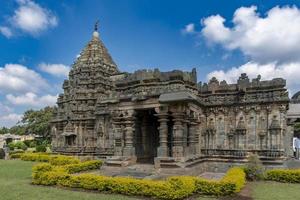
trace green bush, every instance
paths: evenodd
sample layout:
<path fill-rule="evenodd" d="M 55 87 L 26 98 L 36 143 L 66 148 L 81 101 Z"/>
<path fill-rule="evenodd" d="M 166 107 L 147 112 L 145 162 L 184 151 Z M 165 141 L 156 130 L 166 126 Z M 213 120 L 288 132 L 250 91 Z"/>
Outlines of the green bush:
<path fill-rule="evenodd" d="M 245 184 L 246 176 L 244 170 L 236 167 L 230 169 L 220 181 L 213 181 L 195 177 L 185 176 L 178 176 L 170 177 L 165 180 L 144 180 L 127 177 L 110 177 L 91 174 L 76 174 L 76 173 L 100 168 L 102 161 L 97 160 L 93 160 L 81 162 L 76 158 L 62 155 L 53 155 L 38 153 L 26 153 L 21 155 L 21 159 L 26 160 L 48 162 L 35 165 L 32 170 L 32 183 L 40 185 L 57 185 L 67 187 L 103 191 L 120 194 L 146 196 L 161 199 L 181 199 L 186 198 L 194 193 L 198 193 L 218 196 L 229 195 L 240 191 Z"/>
<path fill-rule="evenodd" d="M 28 161 L 47 162 L 48 162 L 52 165 L 61 165 L 76 164 L 80 163 L 80 160 L 71 156 L 57 155 L 52 155 L 45 153 L 25 153 L 20 156 L 21 160 Z"/>
<path fill-rule="evenodd" d="M 49 160 L 50 164 L 55 165 L 60 165 L 75 164 L 80 163 L 80 160 L 71 156 L 55 155 L 50 156 L 49 154 L 50 158 Z"/>
<path fill-rule="evenodd" d="M 9 157 L 12 159 L 20 158 L 21 156 L 24 152 L 23 150 L 17 150 L 9 152 Z"/>
<path fill-rule="evenodd" d="M 37 143 L 35 140 L 25 140 L 24 143 L 25 143 L 27 147 L 34 148 L 36 147 Z"/>
<path fill-rule="evenodd" d="M 21 141 L 16 141 L 18 142 L 12 142 L 8 144 L 9 149 L 12 151 L 16 149 L 21 149 L 25 151 L 28 147 L 27 147 L 25 143 Z"/>
<path fill-rule="evenodd" d="M 49 162 L 51 158 L 49 154 L 45 153 L 25 153 L 23 154 L 22 154 L 20 158 L 22 159 L 20 160 L 29 161 L 45 162 Z"/>
<path fill-rule="evenodd" d="M 74 188 L 81 188 L 91 190 L 95 190 L 121 194 L 152 197 L 160 199 L 183 199 L 195 193 L 209 194 L 218 196 L 223 195 L 229 195 L 239 191 L 245 185 L 245 174 L 243 170 L 239 168 L 233 168 L 229 170 L 221 181 L 211 181 L 195 177 L 183 176 L 170 177 L 165 180 L 144 180 L 127 177 L 110 177 L 91 174 L 74 174 L 76 173 L 90 170 L 97 169 L 102 165 L 102 161 L 92 160 L 88 161 L 70 164 L 65 164 L 66 162 L 51 164 L 51 162 L 39 164 L 33 167 L 33 183 L 41 185 L 57 185 Z M 59 157 L 63 158 L 66 156 L 61 156 Z"/>
<path fill-rule="evenodd" d="M 93 170 L 98 169 L 102 166 L 102 161 L 98 160 L 90 160 L 92 161 L 87 161 L 75 164 L 69 164 L 64 166 L 64 169 L 69 173 L 74 174 L 72 173 L 77 173 L 83 171 Z"/>
<path fill-rule="evenodd" d="M 182 199 L 192 195 L 195 189 L 195 178 L 191 177 L 171 177 L 165 181 L 145 180 L 137 179 L 129 177 L 109 177 L 89 174 L 71 175 L 67 178 L 61 178 L 63 172 L 59 172 L 60 177 L 56 178 L 58 185 L 75 188 L 81 188 L 91 190 L 105 191 L 115 193 L 130 195 L 137 195 L 153 197 L 161 199 Z M 53 183 L 53 179 L 54 175 L 50 175 L 52 176 L 47 184 Z"/>
<path fill-rule="evenodd" d="M 300 169 L 274 169 L 272 170 L 267 170 L 265 174 L 265 179 L 268 180 L 280 182 L 289 183 L 300 183 Z"/>
<path fill-rule="evenodd" d="M 21 157 L 22 153 L 17 153 L 13 154 L 9 154 L 11 155 L 9 157 L 12 159 L 17 159 Z"/>
<path fill-rule="evenodd" d="M 42 144 L 41 145 L 37 145 L 36 148 L 36 152 L 46 152 L 47 150 L 47 149 L 46 145 Z"/>
<path fill-rule="evenodd" d="M 234 167 L 234 168 L 229 169 L 225 176 L 219 181 L 213 180 L 208 180 L 200 178 L 196 180 L 196 192 L 199 193 L 209 195 L 221 196 L 228 195 L 239 192 L 246 182 L 246 176 L 244 172 L 241 168 Z"/>
<path fill-rule="evenodd" d="M 245 171 L 247 180 L 253 181 L 258 180 L 263 180 L 264 168 L 261 161 L 260 160 L 257 154 L 251 154 L 248 159 L 248 163 L 245 165 L 244 170 Z"/>
<path fill-rule="evenodd" d="M 9 142 L 11 143 L 8 143 L 8 146 L 11 152 L 12 151 L 15 149 L 15 146 L 13 142 Z"/>

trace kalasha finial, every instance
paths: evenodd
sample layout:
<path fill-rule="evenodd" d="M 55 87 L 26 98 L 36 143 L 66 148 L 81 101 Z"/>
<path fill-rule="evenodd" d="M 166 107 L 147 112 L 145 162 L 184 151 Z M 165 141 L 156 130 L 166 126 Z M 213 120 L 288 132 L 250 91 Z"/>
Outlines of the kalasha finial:
<path fill-rule="evenodd" d="M 97 20 L 94 27 L 93 37 L 96 38 L 100 37 L 99 36 L 98 30 L 99 26 L 99 20 Z"/>
<path fill-rule="evenodd" d="M 96 31 L 97 33 L 99 26 L 99 20 L 97 20 L 94 27 L 94 31 Z"/>

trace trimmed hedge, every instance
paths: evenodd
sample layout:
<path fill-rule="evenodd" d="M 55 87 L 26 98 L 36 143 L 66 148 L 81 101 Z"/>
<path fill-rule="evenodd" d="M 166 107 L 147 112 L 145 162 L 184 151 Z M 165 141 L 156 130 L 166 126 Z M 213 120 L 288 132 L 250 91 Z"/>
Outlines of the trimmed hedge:
<path fill-rule="evenodd" d="M 267 180 L 280 182 L 289 183 L 300 183 L 300 169 L 272 169 L 274 170 L 270 170 L 266 171 L 265 178 Z"/>
<path fill-rule="evenodd" d="M 50 155 L 46 153 L 25 153 L 21 155 L 20 159 L 25 161 L 29 161 L 44 162 L 49 162 L 50 160 Z"/>
<path fill-rule="evenodd" d="M 108 192 L 128 195 L 152 197 L 162 199 L 183 199 L 195 193 L 208 194 L 219 196 L 222 195 L 229 195 L 240 191 L 240 189 L 245 185 L 245 172 L 240 168 L 233 168 L 229 170 L 222 180 L 218 181 L 212 181 L 190 176 L 178 176 L 170 177 L 165 180 L 144 180 L 127 177 L 110 177 L 91 174 L 73 174 L 80 172 L 99 168 L 103 162 L 93 160 L 79 163 L 63 165 L 54 165 L 50 163 L 42 163 L 33 167 L 33 184 L 44 185 L 56 185 L 74 188 L 81 188 L 91 190 L 104 191 Z"/>
<path fill-rule="evenodd" d="M 242 189 L 246 182 L 246 178 L 245 180 L 246 175 L 244 171 L 240 168 L 235 167 L 230 169 L 229 169 L 225 176 L 219 181 L 213 180 L 207 180 L 202 178 L 198 178 L 196 181 L 196 192 L 202 194 L 220 196 L 228 195 L 239 192 Z"/>
<path fill-rule="evenodd" d="M 10 151 L 9 156 L 11 159 L 16 159 L 21 157 L 22 154 L 23 156 L 24 152 L 11 152 Z"/>
<path fill-rule="evenodd" d="M 25 153 L 20 156 L 21 160 L 28 161 L 29 161 L 48 162 L 53 165 L 63 165 L 72 164 L 76 164 L 80 163 L 80 160 L 76 158 L 70 156 L 58 155 L 52 155 L 45 153 Z"/>

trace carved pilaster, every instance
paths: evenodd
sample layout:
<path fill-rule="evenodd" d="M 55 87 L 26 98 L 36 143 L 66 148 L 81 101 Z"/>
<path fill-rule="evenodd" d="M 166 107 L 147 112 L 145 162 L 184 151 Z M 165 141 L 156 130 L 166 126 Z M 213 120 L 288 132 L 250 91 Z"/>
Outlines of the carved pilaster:
<path fill-rule="evenodd" d="M 159 146 L 157 150 L 157 156 L 160 157 L 167 157 L 168 155 L 167 137 L 168 135 L 168 123 L 167 125 L 168 119 L 168 113 L 164 112 L 166 113 L 161 113 L 156 115 L 158 118 L 159 124 L 160 122 L 159 129 Z"/>
<path fill-rule="evenodd" d="M 172 153 L 173 157 L 177 158 L 181 158 L 184 156 L 184 152 L 183 135 L 184 129 L 183 125 L 184 119 L 184 113 L 181 113 L 177 112 L 179 113 L 174 113 L 172 114 L 174 123 L 173 138 L 173 146 Z"/>
<path fill-rule="evenodd" d="M 198 143 L 198 139 L 196 138 L 197 132 L 198 123 L 196 123 L 196 119 L 192 118 L 191 120 L 190 118 L 190 123 L 189 138 L 189 142 L 190 154 L 195 155 L 196 153 L 196 144 Z"/>
<path fill-rule="evenodd" d="M 125 125 L 125 146 L 123 151 L 123 155 L 126 156 L 134 156 L 135 154 L 135 149 L 133 145 L 133 135 L 134 127 L 133 129 L 134 121 L 133 117 L 129 117 L 129 119 L 128 117 L 124 123 Z"/>

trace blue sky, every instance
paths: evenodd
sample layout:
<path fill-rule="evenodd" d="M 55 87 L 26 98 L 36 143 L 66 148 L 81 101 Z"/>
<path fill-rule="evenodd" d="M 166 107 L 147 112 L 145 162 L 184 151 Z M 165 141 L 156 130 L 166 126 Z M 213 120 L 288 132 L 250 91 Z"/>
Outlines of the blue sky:
<path fill-rule="evenodd" d="M 175 69 L 190 70 L 196 66 L 199 81 L 207 81 L 213 76 L 233 83 L 241 72 L 247 72 L 251 78 L 260 73 L 263 79 L 270 79 L 281 75 L 288 80 L 288 88 L 292 93 L 300 89 L 295 74 L 300 73 L 300 35 L 300 1 L 262 1 L 218 0 L 202 1 L 194 0 L 176 1 L 166 0 L 162 1 L 156 0 L 64 0 L 57 1 L 45 0 L 5 0 L 0 3 L 0 126 L 10 126 L 19 120 L 23 111 L 29 108 L 37 109 L 47 105 L 53 105 L 70 66 L 85 45 L 91 38 L 94 24 L 96 20 L 100 20 L 100 36 L 121 71 L 132 71 L 142 68 L 159 68 L 163 71 Z"/>

